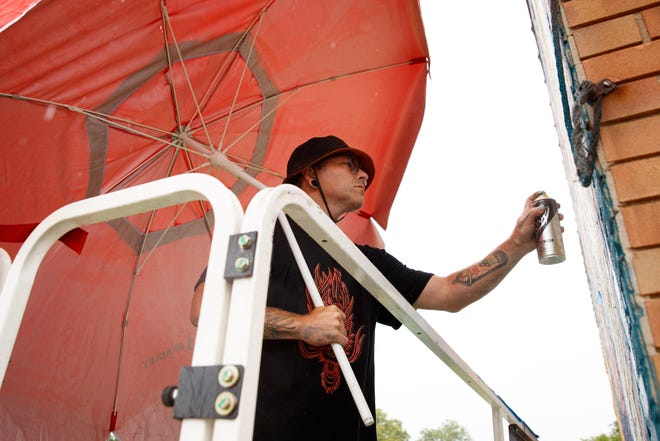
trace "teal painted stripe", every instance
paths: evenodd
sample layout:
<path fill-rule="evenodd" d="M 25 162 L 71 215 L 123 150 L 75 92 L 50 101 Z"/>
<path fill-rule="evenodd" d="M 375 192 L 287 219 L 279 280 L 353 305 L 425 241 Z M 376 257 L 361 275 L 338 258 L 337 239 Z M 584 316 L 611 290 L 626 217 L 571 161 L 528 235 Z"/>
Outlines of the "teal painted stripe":
<path fill-rule="evenodd" d="M 643 382 L 648 402 L 648 415 L 652 426 L 655 430 L 655 434 L 650 433 L 651 427 L 646 426 L 649 433 L 649 439 L 657 439 L 660 432 L 660 408 L 657 403 L 660 393 L 657 376 L 650 357 L 647 351 L 641 325 L 641 321 L 645 314 L 644 309 L 638 305 L 634 298 L 636 294 L 632 280 L 630 268 L 626 261 L 624 250 L 621 243 L 618 225 L 615 219 L 616 210 L 614 206 L 609 187 L 603 174 L 600 169 L 595 169 L 593 183 L 599 203 L 599 216 L 605 229 L 604 233 L 611 253 L 611 258 L 615 271 L 618 284 L 621 290 L 625 308 L 625 316 L 628 321 L 629 331 L 631 338 L 631 348 L 637 367 L 637 372 Z"/>

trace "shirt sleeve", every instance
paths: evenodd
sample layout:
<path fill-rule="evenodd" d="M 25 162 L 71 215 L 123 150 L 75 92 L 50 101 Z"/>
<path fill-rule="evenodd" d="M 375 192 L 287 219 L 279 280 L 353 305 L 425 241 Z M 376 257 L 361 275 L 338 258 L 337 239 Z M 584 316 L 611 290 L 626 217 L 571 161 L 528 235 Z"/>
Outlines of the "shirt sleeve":
<path fill-rule="evenodd" d="M 409 268 L 384 250 L 367 246 L 358 246 L 364 254 L 411 305 L 417 300 L 433 274 L 426 272 Z M 379 304 L 379 313 L 378 322 L 385 324 L 397 329 L 402 325 L 383 305 Z"/>

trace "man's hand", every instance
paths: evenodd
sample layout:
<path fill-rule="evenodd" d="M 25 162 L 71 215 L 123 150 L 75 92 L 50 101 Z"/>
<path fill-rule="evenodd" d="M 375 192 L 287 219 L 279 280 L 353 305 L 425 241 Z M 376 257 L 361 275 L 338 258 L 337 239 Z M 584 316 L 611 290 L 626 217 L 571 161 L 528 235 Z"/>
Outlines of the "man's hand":
<path fill-rule="evenodd" d="M 544 212 L 544 206 L 534 206 L 535 199 L 543 193 L 543 191 L 537 191 L 526 199 L 524 208 L 522 213 L 518 219 L 510 238 L 513 244 L 518 247 L 523 254 L 527 254 L 536 248 L 535 230 L 537 218 Z"/>
<path fill-rule="evenodd" d="M 333 305 L 316 308 L 306 315 L 301 315 L 267 306 L 264 327 L 264 339 L 295 339 L 302 340 L 313 346 L 321 346 L 336 343 L 345 346 L 348 342 L 344 321 L 346 317 L 342 310 Z"/>
<path fill-rule="evenodd" d="M 343 311 L 333 304 L 328 306 L 318 307 L 313 310 L 307 315 L 302 317 L 304 325 L 303 326 L 302 340 L 311 345 L 316 346 L 320 346 L 335 343 L 345 346 L 348 342 L 344 321 L 346 317 Z"/>

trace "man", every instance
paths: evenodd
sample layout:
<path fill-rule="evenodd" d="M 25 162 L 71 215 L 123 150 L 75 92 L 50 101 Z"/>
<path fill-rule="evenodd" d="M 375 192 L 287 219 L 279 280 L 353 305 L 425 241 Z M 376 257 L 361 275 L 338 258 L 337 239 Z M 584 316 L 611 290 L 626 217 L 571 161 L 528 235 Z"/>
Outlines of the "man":
<path fill-rule="evenodd" d="M 314 309 L 281 228 L 276 228 L 273 240 L 273 254 L 267 303 L 254 439 L 261 441 L 325 440 L 330 441 L 376 441 L 376 426 L 364 427 L 329 344 L 337 343 L 343 346 L 373 414 L 375 414 L 374 373 L 374 334 L 376 322 L 398 328 L 401 324 L 300 228 L 292 222 L 292 227 L 326 306 Z M 365 255 L 415 308 L 456 312 L 487 294 L 504 278 L 523 256 L 535 249 L 535 219 L 543 213 L 543 207 L 534 207 L 534 199 L 542 192 L 538 192 L 529 197 L 510 237 L 478 263 L 444 277 L 409 269 L 383 250 L 365 246 L 358 246 Z M 376 174 L 373 162 L 366 153 L 351 147 L 334 135 L 311 139 L 299 146 L 290 157 L 284 182 L 298 186 L 325 211 L 337 223 L 347 214 L 362 208 L 365 192 Z M 191 321 L 196 325 L 204 282 L 198 282 L 191 310 Z"/>

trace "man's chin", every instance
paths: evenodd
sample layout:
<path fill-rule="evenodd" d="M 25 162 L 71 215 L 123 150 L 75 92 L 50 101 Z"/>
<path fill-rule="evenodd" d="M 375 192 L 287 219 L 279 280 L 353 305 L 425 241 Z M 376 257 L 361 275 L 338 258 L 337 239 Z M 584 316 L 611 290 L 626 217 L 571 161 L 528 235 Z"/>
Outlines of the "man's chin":
<path fill-rule="evenodd" d="M 364 204 L 364 198 L 363 198 L 358 202 L 356 203 L 354 208 L 350 211 L 354 212 L 358 211 L 363 208 Z"/>

